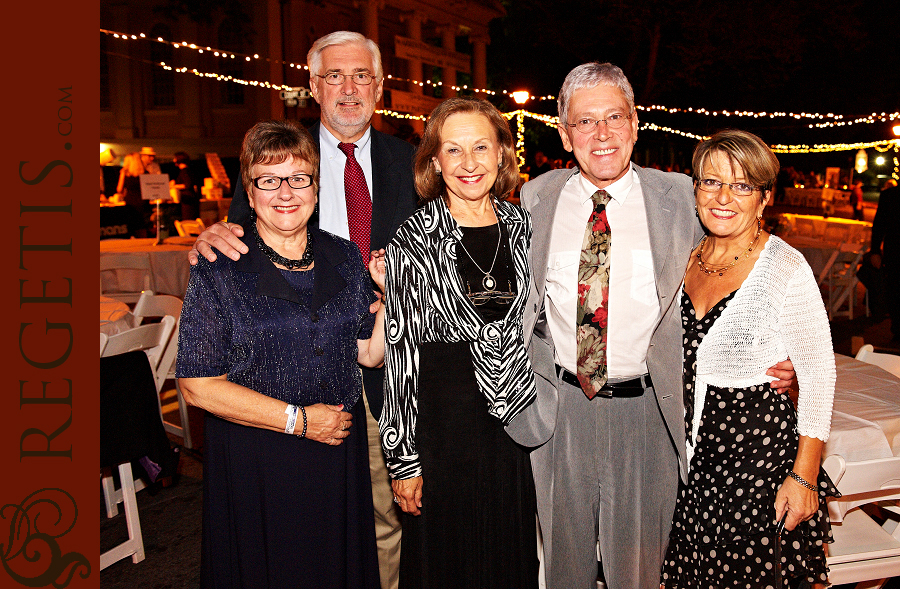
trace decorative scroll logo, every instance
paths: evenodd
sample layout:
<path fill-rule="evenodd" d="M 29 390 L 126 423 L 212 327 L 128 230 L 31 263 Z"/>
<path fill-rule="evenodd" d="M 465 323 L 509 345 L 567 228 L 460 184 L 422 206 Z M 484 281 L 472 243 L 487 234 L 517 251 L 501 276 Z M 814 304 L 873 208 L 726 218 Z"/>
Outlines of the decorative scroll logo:
<path fill-rule="evenodd" d="M 0 520 L 9 520 L 8 540 L 0 543 L 0 560 L 8 574 L 21 585 L 29 587 L 44 587 L 50 585 L 59 588 L 68 587 L 76 571 L 83 580 L 91 575 L 91 565 L 85 555 L 75 552 L 63 553 L 57 539 L 68 533 L 74 526 L 77 519 L 77 506 L 72 496 L 60 489 L 40 489 L 26 497 L 20 505 L 8 504 L 0 508 Z"/>

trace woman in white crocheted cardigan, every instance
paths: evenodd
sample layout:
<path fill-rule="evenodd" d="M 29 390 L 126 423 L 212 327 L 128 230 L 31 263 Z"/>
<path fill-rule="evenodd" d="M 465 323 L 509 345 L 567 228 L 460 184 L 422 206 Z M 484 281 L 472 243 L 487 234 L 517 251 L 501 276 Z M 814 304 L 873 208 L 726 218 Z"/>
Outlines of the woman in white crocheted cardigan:
<path fill-rule="evenodd" d="M 825 583 L 827 579 L 823 542 L 832 541 L 824 498 L 837 492 L 820 467 L 822 450 L 830 431 L 835 371 L 829 324 L 814 275 L 802 255 L 779 238 L 762 231 L 762 212 L 771 195 L 780 164 L 762 139 L 744 131 L 722 131 L 696 147 L 693 160 L 697 213 L 708 234 L 693 252 L 685 274 L 682 312 L 684 329 L 686 430 L 690 470 L 687 482 L 681 485 L 661 583 L 668 589 L 679 587 L 780 586 L 774 580 L 780 576 L 785 583 Z M 800 385 L 796 413 L 790 400 L 770 389 L 766 369 L 790 356 Z M 783 519 L 785 532 L 779 537 L 775 524 Z"/>

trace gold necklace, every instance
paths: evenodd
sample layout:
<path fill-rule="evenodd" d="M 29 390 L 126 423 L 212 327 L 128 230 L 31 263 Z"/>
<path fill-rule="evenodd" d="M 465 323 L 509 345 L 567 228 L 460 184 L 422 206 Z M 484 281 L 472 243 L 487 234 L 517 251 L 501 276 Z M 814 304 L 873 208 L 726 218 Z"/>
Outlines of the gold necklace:
<path fill-rule="evenodd" d="M 707 239 L 705 235 L 701 241 L 699 249 L 696 255 L 698 267 L 707 275 L 712 275 L 717 274 L 721 277 L 728 270 L 732 268 L 743 258 L 748 257 L 755 247 L 761 234 L 761 220 L 758 219 L 758 226 L 756 234 L 748 249 L 741 255 L 735 256 L 733 261 L 728 264 L 718 265 L 713 265 L 703 261 L 702 256 Z"/>

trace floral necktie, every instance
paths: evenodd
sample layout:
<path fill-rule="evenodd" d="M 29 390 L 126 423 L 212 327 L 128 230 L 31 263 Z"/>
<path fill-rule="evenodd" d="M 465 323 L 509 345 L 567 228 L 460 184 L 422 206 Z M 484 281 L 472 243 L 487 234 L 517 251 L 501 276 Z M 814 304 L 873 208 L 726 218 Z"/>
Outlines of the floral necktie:
<path fill-rule="evenodd" d="M 607 382 L 607 319 L 609 284 L 609 250 L 611 242 L 611 231 L 607 220 L 606 205 L 611 198 L 605 190 L 598 190 L 591 196 L 595 207 L 586 226 L 579 266 L 578 302 L 576 319 L 577 365 L 577 378 L 587 397 L 591 400 Z"/>

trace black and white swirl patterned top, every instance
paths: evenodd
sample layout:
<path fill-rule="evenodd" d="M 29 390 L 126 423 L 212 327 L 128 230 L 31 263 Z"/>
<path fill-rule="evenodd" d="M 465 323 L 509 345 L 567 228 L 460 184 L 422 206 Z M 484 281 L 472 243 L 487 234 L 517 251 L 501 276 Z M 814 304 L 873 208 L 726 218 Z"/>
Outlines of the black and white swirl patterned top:
<path fill-rule="evenodd" d="M 535 399 L 536 393 L 533 371 L 524 346 L 522 316 L 530 282 L 527 254 L 532 232 L 530 216 L 523 209 L 502 200 L 496 203 L 497 216 L 508 232 L 518 291 L 504 319 L 485 323 L 467 297 L 457 270 L 456 257 L 464 254 L 458 246 L 463 232 L 441 199 L 435 199 L 422 207 L 405 222 L 387 248 L 386 265 L 386 322 L 385 403 L 380 420 L 382 444 L 391 477 L 397 480 L 422 475 L 416 448 L 416 431 L 419 355 L 419 345 L 432 342 L 469 342 L 478 389 L 485 395 L 488 412 L 507 424 Z"/>

